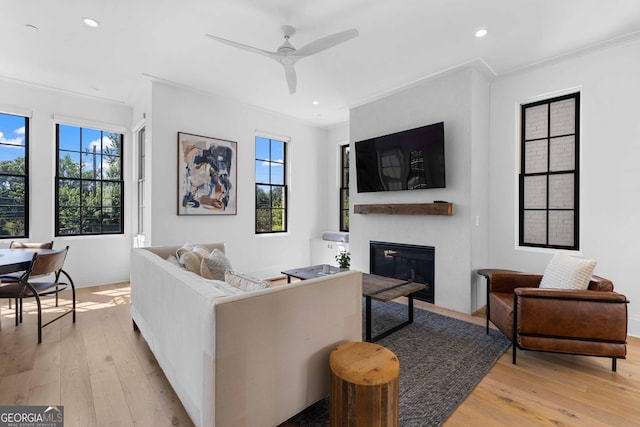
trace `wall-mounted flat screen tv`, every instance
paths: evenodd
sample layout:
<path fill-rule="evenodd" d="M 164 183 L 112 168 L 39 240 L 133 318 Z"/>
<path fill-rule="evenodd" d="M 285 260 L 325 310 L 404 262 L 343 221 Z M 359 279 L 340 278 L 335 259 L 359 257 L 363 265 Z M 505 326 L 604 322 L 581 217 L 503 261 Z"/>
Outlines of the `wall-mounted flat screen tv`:
<path fill-rule="evenodd" d="M 444 122 L 434 124 L 361 141 L 355 142 L 357 188 L 357 192 L 367 192 L 390 191 L 436 188 L 445 188 L 445 161 L 444 138 Z"/>

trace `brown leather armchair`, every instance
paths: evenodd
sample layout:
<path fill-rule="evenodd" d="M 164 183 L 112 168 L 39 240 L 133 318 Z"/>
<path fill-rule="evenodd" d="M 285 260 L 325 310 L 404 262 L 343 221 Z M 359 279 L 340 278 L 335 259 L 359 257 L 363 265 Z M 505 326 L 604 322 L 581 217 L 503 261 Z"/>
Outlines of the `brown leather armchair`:
<path fill-rule="evenodd" d="M 613 291 L 613 283 L 609 280 L 593 275 L 587 290 L 539 289 L 542 275 L 530 274 L 507 270 L 478 270 L 478 274 L 485 276 L 487 280 L 487 320 L 486 331 L 489 332 L 489 321 L 493 322 L 503 334 L 512 340 L 513 363 L 516 364 L 516 349 L 520 349 L 606 357 L 612 357 L 612 370 L 616 371 L 616 359 L 626 357 L 627 318 L 627 298 Z"/>

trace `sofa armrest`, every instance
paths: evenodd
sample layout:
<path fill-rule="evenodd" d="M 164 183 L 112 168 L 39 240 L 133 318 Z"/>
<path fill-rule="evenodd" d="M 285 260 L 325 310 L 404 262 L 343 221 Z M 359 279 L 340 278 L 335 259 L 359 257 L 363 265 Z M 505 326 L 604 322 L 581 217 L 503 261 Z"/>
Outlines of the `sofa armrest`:
<path fill-rule="evenodd" d="M 614 292 L 607 292 L 587 290 L 573 290 L 518 288 L 514 294 L 515 315 L 514 319 L 517 335 L 540 336 L 625 343 L 627 334 L 627 300 L 625 296 Z"/>

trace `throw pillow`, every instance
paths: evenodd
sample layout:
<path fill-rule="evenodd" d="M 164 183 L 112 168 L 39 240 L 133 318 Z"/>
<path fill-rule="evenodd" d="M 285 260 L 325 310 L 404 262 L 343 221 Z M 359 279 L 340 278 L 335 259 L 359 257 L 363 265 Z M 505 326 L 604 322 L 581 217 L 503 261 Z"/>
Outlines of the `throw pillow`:
<path fill-rule="evenodd" d="M 179 259 L 179 263 L 184 266 L 187 270 L 196 274 L 200 274 L 200 266 L 201 262 L 197 255 L 192 252 L 184 252 Z"/>
<path fill-rule="evenodd" d="M 210 255 L 210 251 L 207 249 L 201 246 L 194 246 L 192 250 L 192 252 L 198 256 L 200 260 L 201 259 L 208 257 Z"/>
<path fill-rule="evenodd" d="M 179 260 L 183 253 L 192 251 L 194 247 L 194 245 L 190 243 L 186 242 L 188 243 L 184 243 L 182 247 L 181 247 L 176 250 L 176 258 Z"/>
<path fill-rule="evenodd" d="M 270 284 L 264 281 L 248 277 L 242 274 L 231 272 L 233 271 L 225 271 L 225 282 L 235 287 L 244 291 L 253 291 L 263 289 L 270 287 Z"/>
<path fill-rule="evenodd" d="M 543 288 L 584 290 L 587 289 L 596 264 L 596 260 L 577 258 L 560 253 L 556 253 L 546 268 L 539 287 Z"/>
<path fill-rule="evenodd" d="M 226 270 L 233 270 L 230 261 L 226 257 L 224 253 L 218 249 L 214 249 L 208 257 L 203 258 L 202 262 L 204 262 L 210 273 L 212 279 L 219 280 L 224 280 L 224 275 Z"/>
<path fill-rule="evenodd" d="M 208 279 L 213 279 L 213 276 L 210 271 L 206 263 L 205 259 L 204 257 L 201 261 L 200 268 L 200 274 L 203 278 Z"/>

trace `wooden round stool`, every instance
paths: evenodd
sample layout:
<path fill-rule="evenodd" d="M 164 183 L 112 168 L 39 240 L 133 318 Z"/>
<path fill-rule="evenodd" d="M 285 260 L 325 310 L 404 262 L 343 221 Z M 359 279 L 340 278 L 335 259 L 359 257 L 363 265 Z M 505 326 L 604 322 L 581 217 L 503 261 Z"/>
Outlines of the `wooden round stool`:
<path fill-rule="evenodd" d="M 365 427 L 384 426 L 398 426 L 399 368 L 399 361 L 393 352 L 379 345 L 366 342 L 349 342 L 340 345 L 332 351 L 330 358 L 331 380 L 330 415 L 331 426 L 361 426 Z"/>

